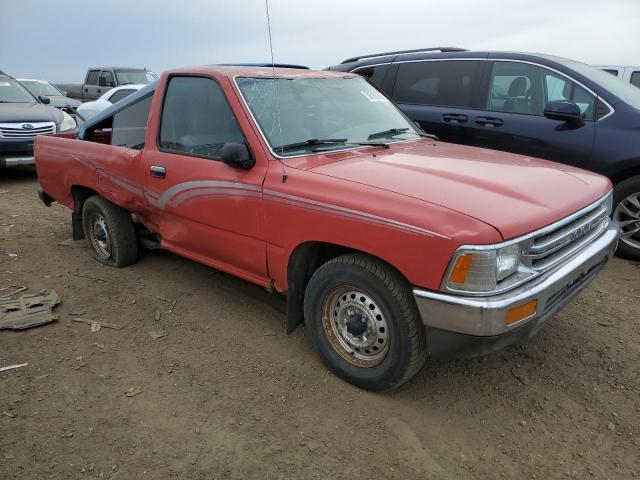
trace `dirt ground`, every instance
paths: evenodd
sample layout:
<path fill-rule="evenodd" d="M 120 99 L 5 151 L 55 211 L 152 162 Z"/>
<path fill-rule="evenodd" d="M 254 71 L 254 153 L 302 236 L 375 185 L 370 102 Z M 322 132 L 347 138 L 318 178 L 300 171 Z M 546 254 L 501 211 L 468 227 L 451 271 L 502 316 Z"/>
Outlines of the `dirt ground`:
<path fill-rule="evenodd" d="M 70 242 L 70 213 L 59 204 L 46 209 L 35 197 L 35 171 L 25 169 L 0 172 L 0 287 L 27 284 L 32 292 L 53 287 L 62 298 L 56 323 L 20 332 L 0 331 L 0 366 L 29 361 L 29 366 L 0 374 L 0 479 L 304 479 L 308 478 L 483 479 L 608 479 L 640 478 L 640 264 L 615 259 L 595 282 L 527 344 L 508 348 L 481 359 L 430 361 L 418 376 L 398 392 L 375 394 L 361 391 L 331 375 L 310 349 L 302 327 L 288 337 L 283 332 L 283 305 L 260 289 L 222 273 L 162 251 L 144 251 L 138 264 L 121 270 L 104 267 L 91 258 L 85 242 Z M 125 328 L 90 332 L 89 325 L 71 321 L 77 317 L 120 324 Z M 160 331 L 166 335 L 155 339 L 148 333 Z M 141 393 L 128 397 L 131 387 Z"/>

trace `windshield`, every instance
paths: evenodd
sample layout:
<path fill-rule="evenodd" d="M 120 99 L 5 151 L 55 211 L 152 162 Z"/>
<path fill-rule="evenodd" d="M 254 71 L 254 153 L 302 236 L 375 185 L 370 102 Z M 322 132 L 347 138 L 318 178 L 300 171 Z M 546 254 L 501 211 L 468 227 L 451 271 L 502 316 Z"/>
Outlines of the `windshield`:
<path fill-rule="evenodd" d="M 579 62 L 565 62 L 565 65 L 596 83 L 628 104 L 635 108 L 640 110 L 640 88 L 636 87 L 629 83 L 625 82 L 605 71 Z"/>
<path fill-rule="evenodd" d="M 12 78 L 6 77 L 0 77 L 0 103 L 36 103 L 35 98 L 18 82 Z"/>
<path fill-rule="evenodd" d="M 30 91 L 33 95 L 46 97 L 49 96 L 61 96 L 62 94 L 60 91 L 46 81 L 29 80 L 19 82 Z"/>
<path fill-rule="evenodd" d="M 322 78 L 269 78 L 239 77 L 236 81 L 245 100 L 269 144 L 278 155 L 291 156 L 320 151 L 343 149 L 354 144 L 398 141 L 416 137 L 420 132 L 417 127 L 402 114 L 396 106 L 362 78 L 356 77 Z"/>
<path fill-rule="evenodd" d="M 115 73 L 118 81 L 118 85 L 135 84 L 147 84 L 152 82 L 157 79 L 157 75 L 152 72 L 144 70 L 116 70 Z"/>

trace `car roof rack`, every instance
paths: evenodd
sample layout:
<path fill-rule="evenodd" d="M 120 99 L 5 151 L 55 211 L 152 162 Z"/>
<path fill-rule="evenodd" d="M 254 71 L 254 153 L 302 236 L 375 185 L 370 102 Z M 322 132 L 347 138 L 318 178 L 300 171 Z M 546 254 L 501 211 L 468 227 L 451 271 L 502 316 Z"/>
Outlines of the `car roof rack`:
<path fill-rule="evenodd" d="M 364 59 L 384 56 L 404 54 L 414 53 L 429 52 L 440 52 L 444 53 L 449 52 L 459 52 L 468 51 L 467 49 L 454 47 L 431 47 L 429 48 L 414 49 L 410 50 L 396 51 L 381 53 L 365 55 L 354 57 L 349 58 L 341 62 L 341 64 L 349 63 Z"/>

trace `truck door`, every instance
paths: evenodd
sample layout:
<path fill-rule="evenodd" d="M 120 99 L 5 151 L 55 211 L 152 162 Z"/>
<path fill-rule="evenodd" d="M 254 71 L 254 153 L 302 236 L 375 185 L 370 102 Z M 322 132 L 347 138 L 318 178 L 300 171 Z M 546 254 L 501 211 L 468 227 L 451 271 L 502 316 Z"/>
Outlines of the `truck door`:
<path fill-rule="evenodd" d="M 149 131 L 141 165 L 144 191 L 151 213 L 150 218 L 160 233 L 164 247 L 177 253 L 260 284 L 268 284 L 266 261 L 266 246 L 260 225 L 262 186 L 267 167 L 267 158 L 256 156 L 256 164 L 250 169 L 236 168 L 221 162 L 221 148 L 226 143 L 248 143 L 244 133 L 221 84 L 211 77 L 187 75 L 174 75 L 168 78 L 163 98 L 156 99 L 155 107 L 149 122 Z M 238 109 L 238 100 L 226 84 Z M 160 86 L 156 91 L 157 96 L 163 95 Z"/>
<path fill-rule="evenodd" d="M 89 70 L 86 78 L 85 83 L 82 88 L 82 99 L 85 101 L 90 101 L 94 100 L 100 96 L 97 91 L 98 89 L 98 83 L 100 74 L 100 70 Z"/>

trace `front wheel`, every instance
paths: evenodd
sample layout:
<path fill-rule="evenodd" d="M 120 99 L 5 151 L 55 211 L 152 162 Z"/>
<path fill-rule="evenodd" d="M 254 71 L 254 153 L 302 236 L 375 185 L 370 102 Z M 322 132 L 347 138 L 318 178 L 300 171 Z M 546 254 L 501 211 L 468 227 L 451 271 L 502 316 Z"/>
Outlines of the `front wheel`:
<path fill-rule="evenodd" d="M 426 334 L 408 285 L 404 279 L 388 266 L 368 256 L 357 254 L 347 254 L 328 261 L 315 272 L 310 280 L 305 293 L 304 304 L 306 326 L 312 345 L 326 365 L 339 377 L 359 387 L 374 391 L 392 389 L 406 382 L 422 368 L 426 359 Z"/>
<path fill-rule="evenodd" d="M 620 224 L 621 230 L 619 244 L 617 252 L 620 256 L 635 260 L 640 260 L 640 176 L 636 176 L 628 179 L 615 186 L 613 202 L 614 208 L 613 219 Z"/>

